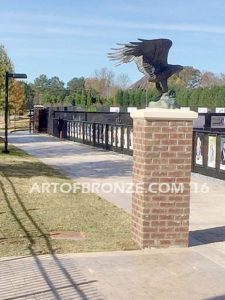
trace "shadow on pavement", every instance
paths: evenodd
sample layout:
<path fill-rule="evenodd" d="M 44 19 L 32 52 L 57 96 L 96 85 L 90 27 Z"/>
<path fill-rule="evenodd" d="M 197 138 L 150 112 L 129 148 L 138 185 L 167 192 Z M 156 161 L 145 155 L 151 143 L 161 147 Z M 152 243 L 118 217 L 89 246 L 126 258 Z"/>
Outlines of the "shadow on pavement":
<path fill-rule="evenodd" d="M 219 226 L 221 227 L 210 228 L 201 230 L 191 231 L 189 232 L 190 242 L 189 246 L 192 247 L 192 246 L 196 246 L 200 244 L 207 244 L 219 242 L 224 242 L 225 240 L 225 226 Z"/>
<path fill-rule="evenodd" d="M 205 300 L 225 300 L 225 295 L 221 295 L 219 296 L 208 298 L 203 299 Z"/>
<path fill-rule="evenodd" d="M 30 285 L 29 291 L 25 294 L 21 294 L 23 288 L 17 288 L 17 295 L 10 297 L 0 298 L 4 300 L 27 299 L 27 297 L 37 296 L 43 297 L 47 294 L 54 297 L 57 300 L 62 300 L 67 299 L 61 294 L 62 290 L 68 290 L 70 287 L 70 297 L 75 297 L 69 299 L 82 299 L 86 300 L 91 299 L 103 299 L 92 284 L 94 281 L 86 281 L 78 268 L 73 266 L 72 273 L 68 271 L 68 267 L 63 264 L 57 256 L 51 244 L 51 242 L 48 236 L 35 220 L 33 219 L 21 198 L 18 194 L 15 187 L 10 179 L 5 174 L 5 178 L 10 186 L 26 218 L 19 218 L 16 211 L 10 201 L 3 183 L 0 180 L 0 187 L 2 191 L 8 207 L 14 219 L 22 230 L 26 238 L 29 242 L 28 248 L 42 277 L 45 283 L 45 288 L 41 287 L 39 290 L 35 281 Z M 34 228 L 44 240 L 53 262 L 54 268 L 45 263 L 42 259 L 42 256 L 38 256 L 35 250 L 35 241 L 31 234 L 32 228 L 28 228 L 28 220 Z M 59 285 L 59 276 L 64 284 Z M 25 274 L 27 272 L 32 272 L 32 270 L 24 270 Z M 15 264 L 16 259 L 18 258 L 12 258 Z M 11 259 L 1 261 L 3 263 Z M 17 259 L 22 260 L 22 257 Z M 22 265 L 25 265 L 24 261 Z M 12 281 L 12 278 L 8 279 Z"/>
<path fill-rule="evenodd" d="M 88 162 L 78 162 L 74 163 L 72 162 L 68 164 L 62 163 L 59 164 L 57 168 L 58 170 L 62 170 L 63 172 L 77 177 L 96 178 L 109 178 L 118 177 L 118 181 L 120 176 L 121 177 L 131 177 L 132 175 L 132 165 L 129 161 L 125 161 L 121 162 L 121 160 L 116 160 L 116 156 L 114 160 L 107 160 Z"/>

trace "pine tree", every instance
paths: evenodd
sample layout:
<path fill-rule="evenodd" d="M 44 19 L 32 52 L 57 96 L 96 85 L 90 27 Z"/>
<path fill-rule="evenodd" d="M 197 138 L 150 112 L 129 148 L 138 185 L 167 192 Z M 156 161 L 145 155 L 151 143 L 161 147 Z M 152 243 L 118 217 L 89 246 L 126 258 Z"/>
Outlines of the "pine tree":
<path fill-rule="evenodd" d="M 118 106 L 123 106 L 124 105 L 123 100 L 123 90 L 119 89 L 121 90 L 118 90 L 115 96 L 115 100 L 116 104 L 120 105 Z"/>
<path fill-rule="evenodd" d="M 129 106 L 129 94 L 128 90 L 125 90 L 123 93 L 123 105 L 125 106 Z"/>
<path fill-rule="evenodd" d="M 81 107 L 82 106 L 86 108 L 87 104 L 87 96 L 85 90 L 82 90 L 80 100 Z"/>
<path fill-rule="evenodd" d="M 89 89 L 87 93 L 86 100 L 87 106 L 88 108 L 92 106 L 92 95 L 90 90 Z"/>

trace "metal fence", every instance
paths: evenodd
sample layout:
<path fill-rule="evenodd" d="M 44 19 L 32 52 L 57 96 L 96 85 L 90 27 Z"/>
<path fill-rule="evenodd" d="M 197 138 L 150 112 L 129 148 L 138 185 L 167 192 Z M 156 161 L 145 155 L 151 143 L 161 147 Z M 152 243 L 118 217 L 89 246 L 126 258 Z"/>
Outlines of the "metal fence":
<path fill-rule="evenodd" d="M 54 119 L 54 128 L 53 135 L 55 136 L 64 138 L 69 140 L 86 144 L 125 154 L 132 155 L 133 153 L 133 126 L 129 125 L 119 124 L 108 124 L 93 122 L 84 121 L 62 120 L 60 125 L 58 119 Z"/>
<path fill-rule="evenodd" d="M 225 180 L 225 132 L 217 131 L 212 131 L 200 130 L 194 129 L 193 140 L 193 155 L 192 168 L 193 172 L 196 172 L 204 175 L 213 177 Z"/>
<path fill-rule="evenodd" d="M 67 111 L 63 110 L 65 111 L 52 111 L 52 117 L 58 119 L 56 118 L 61 118 L 65 120 L 85 121 L 92 122 L 104 123 L 113 124 L 125 124 L 132 125 L 133 121 L 129 113 L 119 112 L 97 112 L 77 111 Z"/>
<path fill-rule="evenodd" d="M 131 155 L 133 154 L 133 126 L 125 124 L 113 124 L 87 121 L 69 120 L 55 118 L 53 121 L 53 136 L 64 138 L 69 140 L 86 144 L 121 153 Z M 193 148 L 192 171 L 198 173 L 208 176 L 225 180 L 225 132 L 199 129 L 194 129 L 193 136 Z"/>
<path fill-rule="evenodd" d="M 101 112 L 95 112 L 73 111 L 66 111 L 54 110 L 54 108 L 49 108 L 47 109 L 48 113 L 48 127 L 47 131 L 50 135 L 54 135 L 55 127 L 55 120 L 58 119 L 58 120 L 62 119 L 65 121 L 78 121 L 82 122 L 84 121 L 93 123 L 114 124 L 118 125 L 122 124 L 127 125 L 132 125 L 133 121 L 129 113 L 123 113 Z"/>

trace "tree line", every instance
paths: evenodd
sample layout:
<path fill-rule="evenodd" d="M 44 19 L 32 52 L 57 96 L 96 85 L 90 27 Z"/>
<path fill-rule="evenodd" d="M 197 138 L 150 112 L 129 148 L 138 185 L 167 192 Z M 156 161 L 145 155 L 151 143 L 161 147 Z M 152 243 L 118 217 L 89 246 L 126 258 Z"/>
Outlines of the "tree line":
<path fill-rule="evenodd" d="M 221 85 L 223 86 L 202 87 L 191 89 L 179 87 L 173 87 L 176 93 L 176 98 L 178 103 L 183 107 L 190 107 L 195 110 L 198 107 L 206 107 L 210 108 L 221 107 L 225 107 L 225 85 Z M 151 101 L 155 101 L 159 100 L 159 96 L 157 90 L 154 89 L 150 90 L 144 90 L 136 89 L 134 90 L 119 90 L 116 95 L 114 103 L 120 106 L 134 106 L 143 108 Z"/>
<path fill-rule="evenodd" d="M 93 110 L 103 105 L 112 105 L 116 96 L 117 90 L 124 90 L 127 88 L 130 80 L 127 74 L 121 74 L 116 77 L 113 71 L 103 68 L 94 72 L 93 77 L 88 78 L 80 77 L 74 77 L 65 85 L 63 81 L 57 76 L 50 78 L 43 74 L 36 78 L 29 86 L 33 91 L 35 104 L 52 105 L 59 105 L 57 106 L 67 105 L 80 106 L 89 110 Z"/>
<path fill-rule="evenodd" d="M 22 81 L 10 80 L 9 93 L 11 114 L 25 112 L 32 104 L 41 104 L 47 106 L 53 105 L 58 106 L 64 106 L 68 105 L 77 106 L 90 111 L 101 110 L 101 106 L 128 106 L 145 107 L 149 101 L 155 101 L 159 99 L 159 95 L 153 84 L 148 82 L 147 78 L 144 77 L 133 85 L 130 85 L 130 80 L 128 74 L 123 74 L 116 76 L 114 72 L 106 68 L 96 70 L 91 78 L 75 77 L 65 84 L 57 75 L 49 78 L 44 74 L 40 75 L 31 83 L 26 83 Z M 182 106 L 189 106 L 194 108 L 199 106 L 210 107 L 216 107 L 225 106 L 225 74 L 218 75 L 211 72 L 203 72 L 192 67 L 186 67 L 180 73 L 176 74 L 169 79 L 169 88 L 175 90 L 178 103 Z M 2 111 L 4 104 L 4 97 L 5 87 L 4 83 L 6 71 L 13 72 L 14 67 L 3 45 L 0 45 L 0 88 L 1 92 L 0 99 L 0 108 Z"/>
<path fill-rule="evenodd" d="M 84 109 L 93 110 L 99 109 L 103 106 L 134 106 L 142 108 L 148 105 L 149 101 L 157 101 L 160 96 L 153 83 L 149 83 L 146 77 L 142 78 L 139 83 L 135 83 L 129 87 L 130 79 L 125 73 L 116 78 L 115 74 L 110 70 L 104 68 L 94 72 L 93 78 L 76 77 L 70 80 L 65 88 L 64 83 L 57 77 L 53 77 L 48 79 L 46 75 L 41 75 L 35 79 L 33 83 L 29 85 L 34 95 L 34 102 L 39 104 L 50 105 L 68 105 L 79 106 Z M 176 74 L 169 79 L 169 88 L 175 90 L 178 103 L 182 106 L 188 106 L 193 108 L 200 107 L 208 107 L 212 108 L 216 107 L 225 106 L 225 74 L 217 75 L 210 72 L 202 72 L 191 67 L 187 67 L 178 74 Z"/>
<path fill-rule="evenodd" d="M 9 106 L 11 112 L 15 113 L 21 113 L 21 114 L 25 111 L 26 107 L 26 95 L 27 91 L 25 82 L 20 82 L 13 79 L 10 79 L 9 84 L 9 97 L 11 101 L 10 100 Z M 5 75 L 6 71 L 10 72 L 14 72 L 14 66 L 7 54 L 7 53 L 3 45 L 0 44 L 0 110 L 3 110 L 4 105 L 5 93 Z"/>

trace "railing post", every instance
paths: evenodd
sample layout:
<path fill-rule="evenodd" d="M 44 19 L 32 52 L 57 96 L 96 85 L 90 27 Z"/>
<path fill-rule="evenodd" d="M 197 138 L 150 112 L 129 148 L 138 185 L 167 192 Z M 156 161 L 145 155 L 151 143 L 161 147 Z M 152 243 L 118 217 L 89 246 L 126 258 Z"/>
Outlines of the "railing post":
<path fill-rule="evenodd" d="M 96 143 L 96 125 L 97 124 L 93 123 L 93 144 L 95 147 Z"/>
<path fill-rule="evenodd" d="M 122 129 L 120 129 L 121 135 L 121 152 L 123 152 L 124 146 L 124 126 L 119 127 Z"/>
<path fill-rule="evenodd" d="M 67 139 L 67 120 L 63 120 L 63 127 L 62 134 L 62 138 Z"/>
<path fill-rule="evenodd" d="M 97 127 L 97 141 L 99 145 L 100 142 L 100 127 L 98 122 Z"/>
<path fill-rule="evenodd" d="M 70 133 L 70 121 L 67 121 L 67 139 L 70 139 L 71 134 Z"/>
<path fill-rule="evenodd" d="M 76 125 L 75 121 L 72 121 L 72 127 L 73 137 L 73 141 L 75 141 L 75 131 Z"/>
<path fill-rule="evenodd" d="M 84 124 L 86 123 L 82 122 L 82 139 L 84 144 L 85 142 L 85 131 L 84 133 L 85 129 L 84 131 L 85 127 Z"/>
<path fill-rule="evenodd" d="M 117 151 L 118 147 L 118 128 L 116 125 L 115 130 L 115 148 Z"/>
<path fill-rule="evenodd" d="M 127 127 L 127 150 L 130 151 L 130 127 Z"/>
<path fill-rule="evenodd" d="M 108 143 L 109 139 L 109 135 L 108 137 L 109 133 L 109 124 L 105 124 L 105 149 L 108 149 L 109 147 Z"/>

